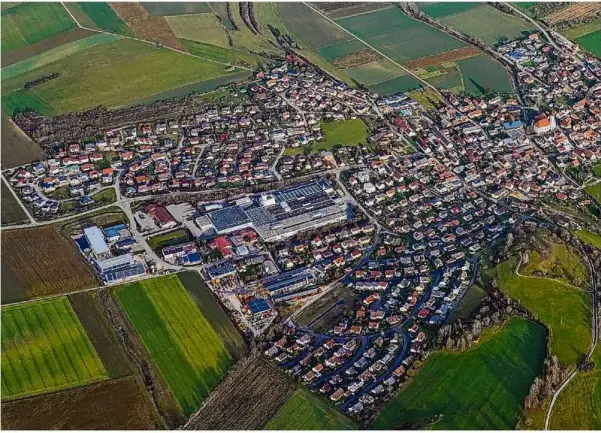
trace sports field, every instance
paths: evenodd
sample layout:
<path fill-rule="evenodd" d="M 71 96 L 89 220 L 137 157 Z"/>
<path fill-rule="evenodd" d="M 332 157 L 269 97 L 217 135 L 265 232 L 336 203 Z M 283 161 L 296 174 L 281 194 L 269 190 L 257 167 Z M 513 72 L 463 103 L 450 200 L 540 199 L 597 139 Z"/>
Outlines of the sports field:
<path fill-rule="evenodd" d="M 357 429 L 357 425 L 352 421 L 334 408 L 330 406 L 330 403 L 311 393 L 305 390 L 297 390 L 277 412 L 264 428 L 267 430 L 353 430 Z"/>
<path fill-rule="evenodd" d="M 365 41 L 397 62 L 402 62 L 462 47 L 464 43 L 434 28 L 407 16 L 398 7 L 393 7 L 355 16 L 340 19 L 336 22 L 359 38 Z"/>
<path fill-rule="evenodd" d="M 171 275 L 121 286 L 115 290 L 118 300 L 173 394 L 185 416 L 189 416 L 196 411 L 212 389 L 222 380 L 233 361 L 223 342 L 201 312 L 176 275 Z"/>
<path fill-rule="evenodd" d="M 108 377 L 104 367 L 66 297 L 61 297 L 23 305 L 3 307 L 1 316 L 2 328 L 1 337 L 2 345 L 1 360 L 1 387 L 3 400 L 17 397 L 21 397 L 85 384 L 104 379 Z"/>
<path fill-rule="evenodd" d="M 478 344 L 464 352 L 446 351 L 436 352 L 428 357 L 421 370 L 393 401 L 387 405 L 370 426 L 374 429 L 398 429 L 409 428 L 413 423 L 430 420 L 437 416 L 442 415 L 431 427 L 435 429 L 458 430 L 509 430 L 514 428 L 521 414 L 523 400 L 528 393 L 532 381 L 540 373 L 545 355 L 545 329 L 540 325 L 521 318 L 513 318 L 497 331 L 486 331 Z"/>
<path fill-rule="evenodd" d="M 234 74 L 239 71 L 225 72 L 225 66 L 209 62 L 152 45 L 131 40 L 122 39 L 76 52 L 55 62 L 48 64 L 2 82 L 3 99 L 20 90 L 27 81 L 57 72 L 62 75 L 26 91 L 28 98 L 27 102 L 40 100 L 49 107 L 53 114 L 84 110 L 100 105 L 111 107 L 126 106 L 153 95 L 187 85 Z"/>
<path fill-rule="evenodd" d="M 2 11 L 1 16 L 1 52 L 4 53 L 16 50 L 37 42 L 60 33 L 68 31 L 75 28 L 75 24 L 59 2 L 47 2 L 43 3 L 23 3 L 11 8 Z"/>
<path fill-rule="evenodd" d="M 440 19 L 442 23 L 471 36 L 478 38 L 488 45 L 493 45 L 499 42 L 501 38 L 513 39 L 522 36 L 524 32 L 532 31 L 534 27 L 526 21 L 518 17 L 506 14 L 490 6 L 484 4 L 475 8 L 470 8 L 466 11 L 447 16 Z"/>
<path fill-rule="evenodd" d="M 556 355 L 564 365 L 575 365 L 588 350 L 591 338 L 591 326 L 590 301 L 586 292 L 576 287 L 550 279 L 518 276 L 514 272 L 517 260 L 511 259 L 497 266 L 496 273 L 500 289 L 534 314 L 548 327 L 550 334 L 550 346 L 552 354 Z"/>

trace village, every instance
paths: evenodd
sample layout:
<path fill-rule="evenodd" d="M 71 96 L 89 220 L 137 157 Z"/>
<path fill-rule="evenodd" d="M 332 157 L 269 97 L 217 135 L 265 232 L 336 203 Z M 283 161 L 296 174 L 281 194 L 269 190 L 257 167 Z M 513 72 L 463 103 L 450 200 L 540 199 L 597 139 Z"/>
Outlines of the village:
<path fill-rule="evenodd" d="M 601 182 L 591 174 L 601 158 L 601 66 L 598 61 L 574 55 L 568 47 L 555 48 L 537 33 L 499 46 L 496 50 L 517 66 L 518 94 L 473 97 L 444 94 L 448 101 L 431 111 L 403 94 L 385 98 L 346 86 L 295 59 L 259 74 L 246 91 L 249 104 L 209 108 L 189 118 L 124 126 L 79 142 L 53 144 L 44 161 L 4 170 L 3 175 L 33 217 L 45 222 L 111 205 L 126 208 L 131 224 L 91 225 L 72 235 L 75 244 L 107 285 L 185 269 L 196 269 L 242 331 L 251 337 L 263 335 L 273 322 L 283 322 L 283 330 L 264 346 L 264 354 L 295 378 L 359 419 L 367 419 L 406 380 L 433 336 L 453 312 L 477 277 L 479 258 L 488 248 L 503 240 L 515 222 L 532 220 L 539 210 L 565 205 L 599 215 L 599 203 L 584 188 Z M 337 300 L 331 308 L 346 308 L 349 313 L 323 332 L 295 323 L 297 313 L 338 286 L 353 294 L 353 301 Z M 320 148 L 314 146 L 334 139 L 324 134 L 324 125 L 358 119 L 367 126 L 365 142 Z M 230 198 L 195 202 L 182 195 L 172 203 L 163 202 L 168 193 L 194 193 L 231 190 Z M 252 192 L 243 188 L 262 187 Z"/>

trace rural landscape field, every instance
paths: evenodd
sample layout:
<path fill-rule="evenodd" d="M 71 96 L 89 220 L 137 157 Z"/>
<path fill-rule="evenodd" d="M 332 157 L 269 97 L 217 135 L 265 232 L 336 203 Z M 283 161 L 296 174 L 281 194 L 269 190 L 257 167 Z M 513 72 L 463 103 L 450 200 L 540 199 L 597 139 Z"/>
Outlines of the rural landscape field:
<path fill-rule="evenodd" d="M 0 428 L 5 430 L 336 431 L 385 430 L 601 430 L 601 88 L 601 2 L 377 1 L 298 1 L 0 2 L 0 265 Z"/>

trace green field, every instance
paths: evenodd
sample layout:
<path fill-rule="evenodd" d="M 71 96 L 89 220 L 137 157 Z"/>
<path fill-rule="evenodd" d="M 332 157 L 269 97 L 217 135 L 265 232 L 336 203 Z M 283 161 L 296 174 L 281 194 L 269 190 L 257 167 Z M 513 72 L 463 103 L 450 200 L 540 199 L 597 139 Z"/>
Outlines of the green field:
<path fill-rule="evenodd" d="M 17 306 L 2 307 L 1 358 L 1 387 L 3 400 L 78 386 L 104 379 L 108 376 L 102 363 L 66 297 L 50 299 Z"/>
<path fill-rule="evenodd" d="M 601 177 L 601 164 L 598 164 L 593 167 L 593 174 L 597 177 Z"/>
<path fill-rule="evenodd" d="M 597 234 L 587 230 L 577 230 L 573 233 L 582 241 L 596 248 L 601 249 L 601 236 Z"/>
<path fill-rule="evenodd" d="M 586 191 L 591 195 L 599 202 L 601 203 L 601 183 L 596 184 L 596 185 L 586 188 Z"/>
<path fill-rule="evenodd" d="M 356 39 L 352 39 L 347 41 L 324 47 L 318 49 L 317 52 L 321 57 L 328 61 L 340 58 L 368 48 L 364 44 Z"/>
<path fill-rule="evenodd" d="M 456 62 L 463 76 L 463 80 L 466 92 L 476 95 L 480 95 L 489 90 L 495 93 L 514 93 L 509 76 L 503 66 L 487 55 L 483 54 L 471 58 L 460 60 Z"/>
<path fill-rule="evenodd" d="M 588 270 L 579 253 L 573 249 L 569 248 L 563 243 L 548 242 L 544 248 L 544 255 L 537 251 L 532 251 L 529 255 L 529 259 L 527 264 L 522 264 L 520 271 L 521 275 L 538 276 L 548 278 L 556 279 L 567 284 L 584 288 L 588 287 L 589 281 Z"/>
<path fill-rule="evenodd" d="M 169 16 L 166 19 L 170 27 L 177 38 L 201 42 L 226 48 L 229 46 L 227 34 L 214 13 L 204 13 L 202 14 Z"/>
<path fill-rule="evenodd" d="M 371 62 L 346 69 L 345 73 L 358 82 L 366 86 L 371 86 L 391 80 L 398 77 L 406 75 L 406 72 L 398 66 L 386 59 L 382 58 Z"/>
<path fill-rule="evenodd" d="M 375 85 L 369 86 L 370 90 L 376 93 L 380 96 L 386 96 L 402 92 L 407 92 L 425 87 L 418 79 L 411 75 L 404 75 Z"/>
<path fill-rule="evenodd" d="M 208 13 L 213 12 L 207 2 L 141 2 L 141 4 L 151 15 L 158 16 L 169 16 L 185 14 L 189 14 Z M 235 4 L 231 7 L 238 7 Z"/>
<path fill-rule="evenodd" d="M 330 405 L 327 401 L 323 400 L 319 397 L 304 390 L 297 390 L 277 412 L 264 428 L 267 430 L 357 430 L 357 425 Z"/>
<path fill-rule="evenodd" d="M 119 36 L 108 34 L 97 34 L 92 36 L 67 43 L 51 49 L 35 56 L 6 67 L 2 69 L 2 81 L 10 79 L 66 58 L 78 52 L 87 50 L 93 47 L 119 40 Z"/>
<path fill-rule="evenodd" d="M 324 140 L 315 146 L 319 149 L 324 149 L 328 150 L 337 145 L 352 146 L 362 143 L 366 143 L 368 132 L 367 127 L 361 119 L 349 119 L 322 123 L 322 129 L 324 136 Z"/>
<path fill-rule="evenodd" d="M 579 45 L 597 57 L 601 58 L 601 30 L 596 31 L 577 38 L 575 40 Z"/>
<path fill-rule="evenodd" d="M 514 428 L 521 414 L 522 403 L 534 378 L 540 373 L 545 354 L 545 327 L 521 318 L 513 318 L 497 331 L 486 331 L 478 344 L 464 352 L 436 352 L 428 357 L 421 370 L 393 401 L 384 408 L 371 425 L 372 429 L 403 429 L 421 421 L 430 420 L 439 415 L 443 415 L 432 427 L 436 429 L 455 430 L 509 430 Z"/>
<path fill-rule="evenodd" d="M 465 43 L 430 26 L 406 16 L 399 8 L 394 7 L 337 20 L 337 23 L 378 50 L 384 53 L 397 62 L 402 62 L 462 47 Z"/>
<path fill-rule="evenodd" d="M 41 99 L 52 108 L 53 114 L 84 110 L 100 105 L 111 107 L 127 106 L 153 95 L 187 85 L 234 74 L 239 71 L 226 72 L 224 66 L 181 54 L 164 48 L 158 48 L 153 45 L 131 40 L 122 39 L 117 41 L 100 45 L 84 50 L 21 75 L 2 81 L 2 92 L 4 96 L 21 89 L 26 82 L 58 71 L 62 76 L 37 86 L 26 92 L 35 97 Z"/>
<path fill-rule="evenodd" d="M 591 361 L 595 364 L 594 370 L 587 372 L 579 372 L 576 376 L 562 392 L 558 398 L 550 419 L 550 429 L 557 430 L 601 430 L 601 346 L 597 346 L 596 350 L 591 357 Z"/>
<path fill-rule="evenodd" d="M 559 32 L 569 39 L 573 39 L 601 30 L 601 24 L 598 20 L 594 20 L 587 23 L 568 28 Z"/>
<path fill-rule="evenodd" d="M 163 277 L 125 285 L 116 289 L 116 297 L 173 394 L 186 418 L 196 411 L 212 389 L 223 379 L 233 361 L 223 342 L 201 312 L 176 275 Z"/>
<path fill-rule="evenodd" d="M 475 2 L 431 2 L 427 3 L 418 3 L 420 10 L 431 17 L 436 19 L 463 12 L 472 9 L 481 5 L 481 3 Z"/>
<path fill-rule="evenodd" d="M 442 89 L 451 89 L 458 88 L 463 89 L 463 84 L 462 75 L 456 67 L 451 68 L 445 68 L 444 73 L 425 80 L 429 83 L 437 88 Z"/>
<path fill-rule="evenodd" d="M 134 32 L 129 27 L 125 22 L 120 19 L 109 5 L 107 2 L 79 2 L 78 5 L 81 9 L 99 29 L 113 33 L 115 33 L 126 36 L 135 36 Z"/>
<path fill-rule="evenodd" d="M 479 7 L 470 9 L 464 12 L 458 13 L 444 18 L 439 21 L 449 26 L 468 35 L 478 38 L 488 45 L 494 45 L 502 38 L 514 39 L 523 35 L 523 32 L 533 31 L 533 27 L 526 21 L 518 17 L 506 14 L 488 5 L 482 5 Z"/>
<path fill-rule="evenodd" d="M 151 237 L 147 239 L 148 245 L 153 249 L 166 247 L 167 246 L 176 245 L 190 240 L 190 235 L 186 230 L 180 229 Z"/>
<path fill-rule="evenodd" d="M 564 365 L 575 365 L 588 350 L 591 338 L 591 328 L 590 301 L 586 292 L 573 286 L 557 281 L 549 279 L 517 276 L 514 272 L 516 264 L 515 258 L 502 263 L 496 267 L 496 273 L 500 289 L 538 317 L 549 329 L 551 353 L 557 356 Z"/>
<path fill-rule="evenodd" d="M 1 52 L 4 53 L 19 49 L 54 35 L 68 31 L 75 28 L 75 24 L 71 19 L 61 4 L 57 2 L 53 3 L 23 3 L 9 9 L 3 10 L 1 14 Z"/>

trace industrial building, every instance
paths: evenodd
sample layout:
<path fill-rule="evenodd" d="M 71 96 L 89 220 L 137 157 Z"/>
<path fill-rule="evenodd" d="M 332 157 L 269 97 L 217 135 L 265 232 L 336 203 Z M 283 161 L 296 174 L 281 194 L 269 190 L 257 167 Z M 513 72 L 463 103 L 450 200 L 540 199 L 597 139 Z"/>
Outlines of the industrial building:
<path fill-rule="evenodd" d="M 228 233 L 248 227 L 253 227 L 265 242 L 276 241 L 293 235 L 303 230 L 315 229 L 321 226 L 345 220 L 347 219 L 347 205 L 339 198 L 333 195 L 333 188 L 324 178 L 289 187 L 272 194 L 263 194 L 255 205 L 244 208 L 237 205 L 217 210 L 206 215 L 217 233 L 221 234 Z"/>
<path fill-rule="evenodd" d="M 96 265 L 103 278 L 106 283 L 114 283 L 126 280 L 133 277 L 145 274 L 146 270 L 145 265 L 135 260 L 132 254 L 128 253 L 123 255 L 109 258 L 104 260 L 97 260 Z"/>
<path fill-rule="evenodd" d="M 84 235 L 94 255 L 97 260 L 101 260 L 109 258 L 112 255 L 109 247 L 105 240 L 104 235 L 101 229 L 96 226 L 92 226 L 84 229 Z"/>

